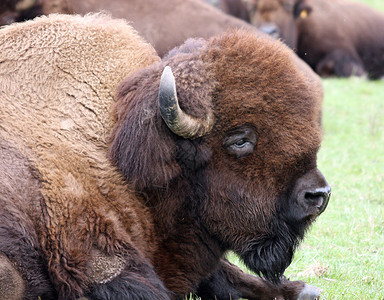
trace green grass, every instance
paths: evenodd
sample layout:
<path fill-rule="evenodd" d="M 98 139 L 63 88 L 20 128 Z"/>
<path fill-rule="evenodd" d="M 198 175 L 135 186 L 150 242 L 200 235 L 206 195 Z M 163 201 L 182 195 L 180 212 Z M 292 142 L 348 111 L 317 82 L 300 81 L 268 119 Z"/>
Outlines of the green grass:
<path fill-rule="evenodd" d="M 353 1 L 366 3 L 367 4 L 374 8 L 378 9 L 379 10 L 384 11 L 384 1 L 382 0 L 353 0 Z"/>

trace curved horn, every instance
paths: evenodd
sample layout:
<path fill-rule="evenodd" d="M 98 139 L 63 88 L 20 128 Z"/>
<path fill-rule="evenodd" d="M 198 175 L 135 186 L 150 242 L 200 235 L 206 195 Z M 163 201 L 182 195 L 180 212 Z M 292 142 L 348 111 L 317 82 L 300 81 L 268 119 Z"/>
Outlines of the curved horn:
<path fill-rule="evenodd" d="M 171 131 L 182 137 L 192 139 L 200 137 L 210 132 L 213 126 L 213 116 L 212 112 L 209 112 L 205 120 L 199 119 L 187 114 L 181 110 L 178 101 L 175 80 L 174 76 L 170 67 L 166 66 L 162 73 L 159 91 L 159 107 L 161 116 Z"/>

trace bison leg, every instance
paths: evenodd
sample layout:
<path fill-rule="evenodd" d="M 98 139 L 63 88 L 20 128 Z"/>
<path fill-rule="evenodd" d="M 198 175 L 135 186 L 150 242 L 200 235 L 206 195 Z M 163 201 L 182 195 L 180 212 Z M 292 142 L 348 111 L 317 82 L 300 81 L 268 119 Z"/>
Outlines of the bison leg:
<path fill-rule="evenodd" d="M 23 299 L 25 288 L 24 281 L 19 273 L 12 264 L 4 255 L 0 254 L 0 299 L 19 300 Z"/>
<path fill-rule="evenodd" d="M 259 277 L 245 273 L 237 267 L 222 259 L 220 268 L 209 277 L 201 282 L 197 291 L 198 296 L 205 300 L 211 299 L 224 300 L 233 300 L 241 298 L 248 299 L 258 299 L 299 300 L 315 300 L 319 298 L 321 292 L 317 288 L 307 285 L 303 282 L 299 281 L 293 281 L 285 280 L 278 286 L 272 284 Z"/>

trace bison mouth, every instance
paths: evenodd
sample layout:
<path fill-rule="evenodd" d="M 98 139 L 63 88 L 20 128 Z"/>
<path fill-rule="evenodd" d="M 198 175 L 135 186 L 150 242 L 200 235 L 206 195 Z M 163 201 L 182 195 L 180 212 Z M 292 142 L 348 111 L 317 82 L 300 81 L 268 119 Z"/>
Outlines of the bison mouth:
<path fill-rule="evenodd" d="M 295 227 L 280 220 L 275 223 L 274 226 L 273 234 L 264 236 L 253 240 L 247 243 L 247 247 L 238 253 L 248 267 L 258 275 L 276 284 L 280 283 L 283 274 L 291 262 L 295 251 L 300 242 L 303 238 L 308 224 Z"/>

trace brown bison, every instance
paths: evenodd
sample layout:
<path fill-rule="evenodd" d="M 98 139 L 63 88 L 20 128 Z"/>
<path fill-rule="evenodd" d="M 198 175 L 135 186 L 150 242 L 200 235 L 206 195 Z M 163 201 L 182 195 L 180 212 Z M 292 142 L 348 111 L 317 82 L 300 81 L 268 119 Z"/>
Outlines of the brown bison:
<path fill-rule="evenodd" d="M 125 22 L 96 15 L 88 17 L 53 15 L 11 25 L 0 30 L 0 157 L 0 299 L 74 299 L 82 296 L 91 299 L 179 299 L 193 291 L 204 299 L 273 299 L 315 299 L 319 294 L 318 290 L 299 281 L 288 281 L 282 276 L 307 228 L 327 206 L 330 188 L 315 164 L 321 140 L 320 126 L 322 90 L 319 78 L 283 44 L 243 31 L 235 31 L 207 40 L 189 40 L 160 61 L 153 48 L 146 43 Z M 263 278 L 246 274 L 221 258 L 228 249 L 237 252 L 248 266 Z M 121 82 L 114 102 L 114 91 Z"/>
<path fill-rule="evenodd" d="M 196 37 L 207 38 L 223 33 L 229 28 L 245 28 L 258 34 L 261 34 L 255 27 L 241 20 L 226 14 L 203 1 L 193 0 L 94 0 L 85 0 L 81 1 L 75 0 L 35 0 L 34 4 L 35 10 L 47 15 L 51 13 L 84 14 L 91 12 L 107 11 L 113 16 L 117 18 L 123 18 L 129 21 L 134 28 L 149 42 L 154 46 L 160 56 L 164 56 L 171 49 L 182 44 L 186 39 Z M 19 14 L 24 13 L 21 10 Z"/>
<path fill-rule="evenodd" d="M 360 76 L 365 74 L 372 79 L 378 79 L 384 75 L 384 15 L 362 3 L 357 3 L 344 0 L 250 0 L 253 4 L 252 22 L 265 32 L 271 34 L 276 34 L 292 48 L 296 50 L 297 54 L 304 60 L 319 74 L 323 76 L 329 76 L 334 75 L 344 77 L 354 75 Z"/>

